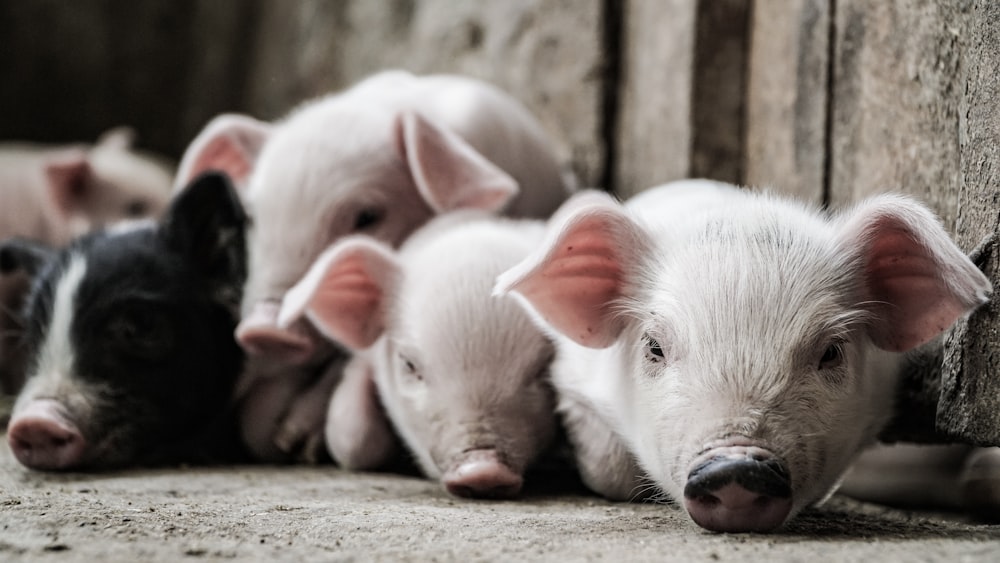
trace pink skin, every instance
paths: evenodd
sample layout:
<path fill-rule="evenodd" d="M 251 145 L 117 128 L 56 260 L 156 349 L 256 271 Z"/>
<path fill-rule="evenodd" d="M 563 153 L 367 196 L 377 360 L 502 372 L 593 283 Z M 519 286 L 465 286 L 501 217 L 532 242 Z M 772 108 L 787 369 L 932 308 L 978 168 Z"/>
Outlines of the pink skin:
<path fill-rule="evenodd" d="M 474 498 L 487 498 L 504 499 L 516 497 L 520 492 L 523 482 L 522 476 L 500 460 L 497 451 L 492 449 L 476 449 L 468 452 L 454 461 L 452 465 L 442 476 L 442 482 L 448 492 L 456 496 Z"/>
<path fill-rule="evenodd" d="M 86 450 L 87 443 L 79 429 L 67 419 L 60 404 L 56 401 L 49 399 L 38 399 L 30 403 L 11 420 L 8 432 L 8 442 L 16 458 L 27 467 L 39 470 L 52 470 L 63 469 L 79 463 Z"/>
<path fill-rule="evenodd" d="M 253 356 L 265 357 L 284 364 L 293 365 L 303 365 L 315 354 L 317 347 L 317 339 L 306 323 L 297 323 L 287 328 L 280 328 L 276 323 L 281 304 L 274 301 L 264 301 L 256 304 L 240 323 L 236 330 L 236 338 L 247 353 Z"/>

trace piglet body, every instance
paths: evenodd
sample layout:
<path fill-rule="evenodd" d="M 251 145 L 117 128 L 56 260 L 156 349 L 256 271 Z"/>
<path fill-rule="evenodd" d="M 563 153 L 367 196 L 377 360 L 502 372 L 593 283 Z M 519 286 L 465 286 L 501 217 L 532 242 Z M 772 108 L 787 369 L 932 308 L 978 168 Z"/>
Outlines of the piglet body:
<path fill-rule="evenodd" d="M 991 284 L 947 236 L 931 212 L 908 197 L 879 195 L 831 218 L 796 203 L 709 181 L 685 181 L 648 190 L 622 206 L 599 194 L 586 193 L 569 200 L 551 221 L 548 239 L 536 253 L 498 278 L 497 293 L 511 292 L 558 341 L 552 377 L 584 480 L 595 490 L 613 499 L 630 499 L 646 476 L 662 494 L 681 503 L 695 523 L 712 531 L 773 531 L 808 505 L 824 498 L 859 452 L 871 442 L 891 417 L 900 353 L 924 343 L 988 299 Z"/>
<path fill-rule="evenodd" d="M 440 481 L 455 496 L 498 498 L 513 497 L 521 490 L 524 472 L 541 454 L 554 436 L 556 425 L 552 392 L 547 377 L 552 350 L 550 342 L 514 301 L 490 298 L 494 277 L 527 255 L 541 240 L 545 229 L 540 222 L 504 220 L 466 211 L 438 218 L 413 235 L 395 255 L 386 245 L 355 237 L 333 246 L 289 296 L 282 318 L 286 322 L 304 313 L 330 338 L 355 351 L 345 379 L 334 395 L 328 419 L 327 440 L 333 457 L 345 465 L 362 468 L 385 461 L 387 429 L 378 422 L 379 398 L 393 424 L 427 475 Z M 376 443 L 384 451 L 371 451 Z"/>

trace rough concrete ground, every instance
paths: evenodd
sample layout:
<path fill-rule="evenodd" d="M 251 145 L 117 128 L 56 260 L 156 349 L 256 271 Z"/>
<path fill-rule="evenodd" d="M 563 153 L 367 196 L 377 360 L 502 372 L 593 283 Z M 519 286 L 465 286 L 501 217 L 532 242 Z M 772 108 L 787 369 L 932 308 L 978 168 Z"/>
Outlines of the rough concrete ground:
<path fill-rule="evenodd" d="M 280 561 L 488 561 L 820 561 L 1000 561 L 1000 526 L 976 525 L 888 509 L 836 497 L 823 508 L 803 514 L 782 532 L 768 535 L 726 535 L 703 532 L 677 511 L 664 505 L 612 503 L 571 490 L 560 492 L 533 491 L 523 501 L 466 501 L 448 497 L 437 484 L 416 478 L 381 474 L 349 474 L 330 467 L 253 467 L 145 469 L 102 474 L 49 474 L 29 471 L 16 464 L 5 441 L 0 450 L 0 561 Z"/>

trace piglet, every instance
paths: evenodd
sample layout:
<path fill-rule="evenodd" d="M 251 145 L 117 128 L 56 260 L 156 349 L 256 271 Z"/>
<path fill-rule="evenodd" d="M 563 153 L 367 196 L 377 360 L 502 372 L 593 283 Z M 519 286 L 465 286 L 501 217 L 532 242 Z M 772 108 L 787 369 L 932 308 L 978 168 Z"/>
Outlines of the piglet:
<path fill-rule="evenodd" d="M 207 446 L 206 436 L 225 437 L 227 412 L 235 381 L 242 368 L 243 354 L 232 336 L 238 316 L 238 305 L 245 274 L 244 211 L 226 177 L 216 174 L 201 176 L 173 201 L 160 224 L 146 221 L 87 234 L 59 252 L 18 238 L 0 246 L 0 266 L 36 274 L 24 311 L 26 326 L 19 339 L 28 356 L 28 377 L 15 405 L 6 438 L 16 458 L 28 468 L 43 470 L 102 469 L 136 463 L 187 460 L 205 453 L 188 448 L 213 447 L 212 454 L 238 450 L 236 438 L 219 446 Z"/>
<path fill-rule="evenodd" d="M 330 350 L 305 322 L 278 328 L 276 321 L 285 293 L 299 281 L 322 251 L 339 238 L 352 234 L 365 234 L 395 246 L 435 214 L 460 208 L 479 207 L 503 201 L 507 215 L 545 218 L 569 195 L 571 187 L 540 124 L 517 100 L 483 81 L 452 75 L 415 76 L 403 71 L 386 71 L 374 75 L 346 90 L 308 102 L 277 123 L 265 123 L 246 116 L 230 114 L 217 117 L 193 141 L 182 159 L 177 180 L 180 185 L 203 169 L 222 169 L 245 187 L 244 198 L 254 221 L 250 241 L 250 269 L 238 338 L 249 355 L 288 365 L 306 365 Z"/>
<path fill-rule="evenodd" d="M 132 149 L 133 131 L 123 127 L 107 131 L 94 146 L 48 146 L 19 143 L 0 144 L 0 239 L 17 236 L 39 240 L 51 245 L 61 246 L 90 230 L 122 220 L 159 216 L 167 207 L 173 179 L 171 168 L 163 158 Z"/>
<path fill-rule="evenodd" d="M 333 457 L 350 468 L 380 463 L 393 442 L 381 416 L 379 401 L 426 475 L 441 480 L 449 492 L 460 497 L 509 498 L 520 493 L 524 472 L 550 444 L 557 426 L 553 395 L 547 376 L 553 350 L 550 342 L 515 302 L 490 298 L 494 277 L 523 258 L 544 238 L 542 222 L 502 220 L 471 211 L 451 214 L 432 221 L 403 244 L 397 255 L 385 244 L 362 237 L 346 238 L 323 254 L 304 279 L 289 292 L 280 319 L 285 325 L 305 315 L 323 334 L 355 352 L 331 403 L 326 439 Z"/>
<path fill-rule="evenodd" d="M 548 238 L 539 250 L 498 278 L 497 295 L 513 294 L 558 342 L 552 377 L 584 481 L 596 491 L 614 499 L 628 499 L 646 477 L 662 496 L 680 503 L 695 523 L 709 530 L 728 532 L 770 531 L 780 527 L 803 508 L 824 498 L 862 448 L 870 444 L 891 417 L 900 354 L 931 339 L 989 299 L 991 284 L 950 239 L 932 213 L 911 198 L 881 194 L 831 217 L 794 202 L 709 181 L 684 181 L 648 190 L 622 206 L 605 196 L 587 192 L 567 203 L 551 222 Z"/>

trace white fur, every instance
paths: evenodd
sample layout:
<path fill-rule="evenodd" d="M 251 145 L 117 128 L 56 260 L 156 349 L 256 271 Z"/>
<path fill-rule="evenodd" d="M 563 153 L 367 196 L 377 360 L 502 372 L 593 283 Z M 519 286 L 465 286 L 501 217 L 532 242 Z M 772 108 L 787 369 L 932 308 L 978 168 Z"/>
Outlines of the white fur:
<path fill-rule="evenodd" d="M 613 314 L 601 326 L 619 327 L 609 345 L 560 330 L 558 318 L 536 310 L 534 317 L 558 340 L 553 379 L 587 485 L 612 498 L 631 498 L 645 475 L 668 497 L 680 502 L 689 472 L 704 451 L 733 442 L 767 448 L 788 466 L 793 493 L 792 515 L 825 496 L 862 447 L 870 443 L 891 416 L 899 355 L 874 346 L 871 332 L 881 319 L 863 299 L 862 260 L 857 254 L 866 236 L 856 229 L 871 212 L 895 206 L 917 207 L 911 200 L 883 196 L 831 219 L 803 205 L 714 182 L 684 181 L 652 189 L 630 200 L 623 209 L 595 200 L 587 207 L 621 217 L 612 233 L 625 271 L 621 296 L 610 305 Z M 985 301 L 990 283 L 956 248 L 930 215 L 915 210 L 905 219 L 945 261 L 940 269 L 966 312 Z M 539 252 L 498 278 L 497 293 L 522 291 L 558 249 L 549 247 L 577 216 L 560 211 L 553 220 L 548 241 Z M 842 345 L 843 364 L 821 369 L 818 361 L 830 344 Z M 521 296 L 520 303 L 538 310 L 540 297 Z M 649 350 L 649 337 L 661 345 L 662 361 Z M 622 451 L 633 454 L 641 470 Z"/>
<path fill-rule="evenodd" d="M 30 403 L 39 399 L 56 399 L 65 403 L 66 409 L 76 417 L 88 417 L 93 407 L 86 398 L 96 396 L 84 388 L 89 384 L 75 377 L 74 368 L 75 351 L 72 344 L 70 330 L 76 306 L 76 296 L 81 282 L 86 274 L 87 264 L 83 256 L 73 255 L 55 289 L 49 328 L 38 355 L 37 365 L 32 370 L 33 375 L 27 379 L 26 385 L 19 395 L 13 411 L 15 415 Z"/>

